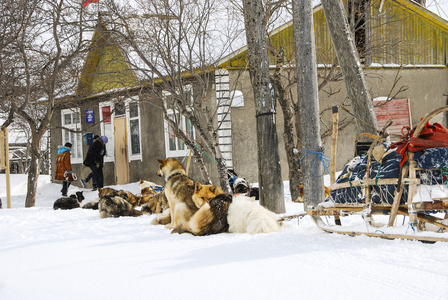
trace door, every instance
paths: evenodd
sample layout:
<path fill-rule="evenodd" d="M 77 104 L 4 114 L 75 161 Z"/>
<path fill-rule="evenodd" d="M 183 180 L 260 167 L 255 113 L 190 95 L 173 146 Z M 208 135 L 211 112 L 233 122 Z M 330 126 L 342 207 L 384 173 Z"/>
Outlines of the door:
<path fill-rule="evenodd" d="M 129 163 L 128 156 L 126 124 L 126 116 L 120 117 L 115 117 L 114 122 L 115 157 L 115 164 L 116 184 L 125 184 L 129 183 Z"/>

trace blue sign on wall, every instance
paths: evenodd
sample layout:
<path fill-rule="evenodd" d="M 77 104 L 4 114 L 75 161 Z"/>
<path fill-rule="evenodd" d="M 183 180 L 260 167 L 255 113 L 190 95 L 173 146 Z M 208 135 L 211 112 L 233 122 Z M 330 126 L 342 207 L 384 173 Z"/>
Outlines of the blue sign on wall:
<path fill-rule="evenodd" d="M 94 113 L 93 109 L 86 109 L 86 123 L 94 123 Z"/>

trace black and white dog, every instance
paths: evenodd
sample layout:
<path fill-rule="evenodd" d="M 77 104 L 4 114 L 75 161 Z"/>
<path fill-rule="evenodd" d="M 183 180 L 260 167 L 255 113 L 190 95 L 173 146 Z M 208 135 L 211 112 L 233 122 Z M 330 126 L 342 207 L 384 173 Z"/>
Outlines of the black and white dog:
<path fill-rule="evenodd" d="M 81 202 L 85 199 L 82 191 L 79 191 L 75 193 L 77 194 L 73 194 L 68 197 L 64 196 L 56 200 L 53 206 L 54 210 L 60 209 L 65 210 L 77 208 L 81 207 Z"/>

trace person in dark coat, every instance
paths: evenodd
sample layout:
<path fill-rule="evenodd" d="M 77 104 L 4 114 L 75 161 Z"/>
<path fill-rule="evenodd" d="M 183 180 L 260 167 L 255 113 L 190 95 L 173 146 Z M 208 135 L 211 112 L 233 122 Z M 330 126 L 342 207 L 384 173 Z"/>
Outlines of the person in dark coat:
<path fill-rule="evenodd" d="M 71 150 L 72 144 L 68 142 L 63 146 L 58 146 L 58 154 L 56 160 L 56 167 L 55 180 L 63 180 L 63 186 L 61 192 L 63 196 L 67 196 L 67 191 L 71 183 L 75 179 L 72 173 L 71 162 Z"/>
<path fill-rule="evenodd" d="M 104 157 L 106 154 L 106 147 L 105 145 L 108 141 L 108 137 L 104 136 L 99 137 L 98 135 L 94 136 L 94 142 L 90 146 L 83 164 L 91 169 L 91 173 L 84 179 L 81 179 L 81 183 L 84 188 L 87 182 L 92 178 L 92 192 L 99 188 L 103 188 L 103 171 Z"/>

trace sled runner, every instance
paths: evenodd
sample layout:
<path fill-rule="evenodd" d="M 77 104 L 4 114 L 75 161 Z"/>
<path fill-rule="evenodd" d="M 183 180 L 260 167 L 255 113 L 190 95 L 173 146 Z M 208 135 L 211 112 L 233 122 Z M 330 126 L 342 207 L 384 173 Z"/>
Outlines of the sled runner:
<path fill-rule="evenodd" d="M 329 232 L 352 235 L 364 235 L 389 239 L 395 239 L 418 240 L 424 242 L 448 241 L 448 130 L 438 123 L 430 124 L 430 119 L 441 113 L 448 112 L 448 106 L 436 110 L 425 116 L 413 130 L 405 126 L 402 131 L 403 136 L 399 141 L 391 144 L 385 141 L 385 135 L 382 131 L 379 136 L 363 134 L 373 140 L 365 156 L 357 157 L 347 164 L 335 183 L 330 186 L 331 194 L 324 202 L 315 207 L 308 207 L 307 212 L 312 218 L 320 229 Z M 394 150 L 384 151 L 388 148 Z"/>

